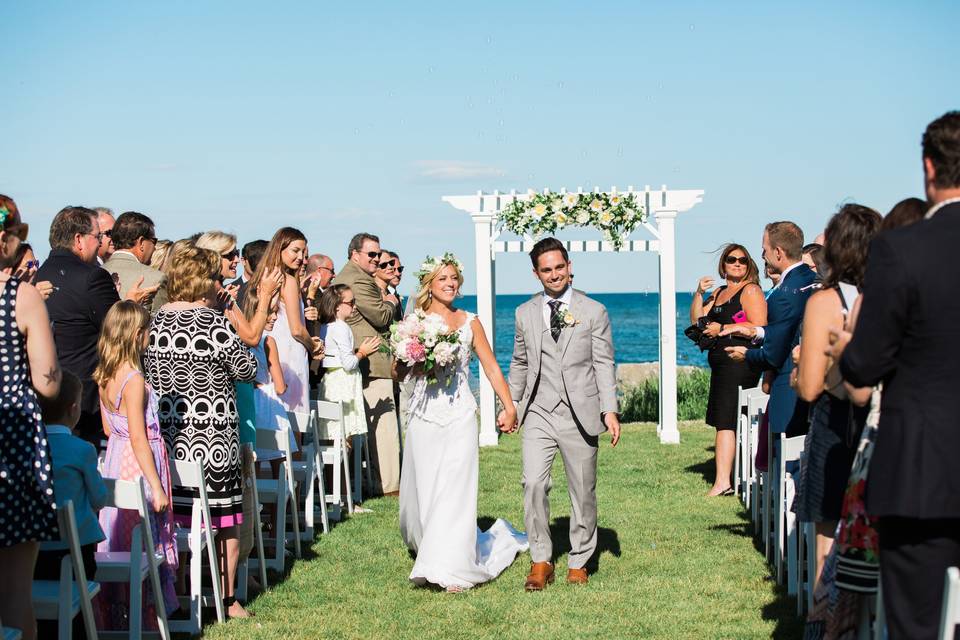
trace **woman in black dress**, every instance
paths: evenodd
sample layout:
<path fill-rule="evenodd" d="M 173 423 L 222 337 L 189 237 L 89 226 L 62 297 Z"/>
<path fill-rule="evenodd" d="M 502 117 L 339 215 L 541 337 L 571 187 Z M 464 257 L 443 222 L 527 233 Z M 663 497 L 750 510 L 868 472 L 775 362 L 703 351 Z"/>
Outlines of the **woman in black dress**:
<path fill-rule="evenodd" d="M 50 451 L 38 402 L 54 398 L 59 391 L 61 375 L 46 307 L 38 290 L 27 282 L 0 271 L 0 358 L 2 385 L 0 400 L 0 568 L 0 617 L 6 626 L 20 629 L 25 640 L 36 638 L 36 626 L 31 599 L 31 583 L 38 552 L 38 542 L 58 539 L 58 532 Z M 18 246 L 27 236 L 28 227 L 21 220 L 15 203 L 9 197 L 0 195 L 0 270 L 13 265 Z"/>
<path fill-rule="evenodd" d="M 690 323 L 704 325 L 701 348 L 709 348 L 708 361 L 711 368 L 711 382 L 706 417 L 706 422 L 717 429 L 715 451 L 716 477 L 708 496 L 729 495 L 733 493 L 731 478 L 736 446 L 735 437 L 738 403 L 738 387 L 755 387 L 760 375 L 745 362 L 736 362 L 727 357 L 725 347 L 749 345 L 749 339 L 736 335 L 719 337 L 720 332 L 731 325 L 762 326 L 766 324 L 766 302 L 759 284 L 759 270 L 744 246 L 737 244 L 728 244 L 722 250 L 717 272 L 727 283 L 712 292 L 704 302 L 703 295 L 713 287 L 713 279 L 707 276 L 700 279 L 690 309 Z"/>
<path fill-rule="evenodd" d="M 841 512 L 844 492 L 869 407 L 855 408 L 849 400 L 835 365 L 826 354 L 831 330 L 843 327 L 847 313 L 852 309 L 863 280 L 869 244 L 880 228 L 881 216 L 873 210 L 857 204 L 847 204 L 828 222 L 822 265 L 826 273 L 823 289 L 810 297 L 805 308 L 798 365 L 794 370 L 794 385 L 800 398 L 811 403 L 810 426 L 804 444 L 804 462 L 795 500 L 795 509 L 800 522 L 814 522 L 817 534 L 816 575 L 818 580 L 825 560 L 834 542 L 834 534 Z"/>

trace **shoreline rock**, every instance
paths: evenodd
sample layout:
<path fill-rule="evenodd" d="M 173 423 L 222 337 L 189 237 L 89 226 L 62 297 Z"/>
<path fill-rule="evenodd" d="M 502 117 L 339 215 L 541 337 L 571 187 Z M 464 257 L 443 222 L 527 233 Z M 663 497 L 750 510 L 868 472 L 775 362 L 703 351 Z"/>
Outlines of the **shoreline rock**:
<path fill-rule="evenodd" d="M 646 363 L 624 363 L 616 366 L 616 378 L 618 387 L 623 388 L 637 386 L 651 378 L 659 378 L 660 367 L 658 362 L 648 362 Z M 684 365 L 677 367 L 678 375 L 689 374 L 703 367 Z"/>

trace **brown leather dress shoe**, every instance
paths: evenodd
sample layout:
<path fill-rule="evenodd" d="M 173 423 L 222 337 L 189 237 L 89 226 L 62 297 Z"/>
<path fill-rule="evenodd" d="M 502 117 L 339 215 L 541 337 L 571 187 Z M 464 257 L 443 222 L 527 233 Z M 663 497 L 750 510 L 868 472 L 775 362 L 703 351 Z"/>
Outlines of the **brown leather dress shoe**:
<path fill-rule="evenodd" d="M 542 591 L 546 585 L 554 582 L 555 577 L 554 568 L 552 564 L 548 562 L 536 562 L 531 565 L 530 573 L 526 579 L 524 587 L 526 591 Z"/>
<path fill-rule="evenodd" d="M 567 575 L 567 584 L 580 584 L 584 585 L 588 583 L 588 575 L 586 569 L 580 568 L 579 569 L 569 568 Z"/>

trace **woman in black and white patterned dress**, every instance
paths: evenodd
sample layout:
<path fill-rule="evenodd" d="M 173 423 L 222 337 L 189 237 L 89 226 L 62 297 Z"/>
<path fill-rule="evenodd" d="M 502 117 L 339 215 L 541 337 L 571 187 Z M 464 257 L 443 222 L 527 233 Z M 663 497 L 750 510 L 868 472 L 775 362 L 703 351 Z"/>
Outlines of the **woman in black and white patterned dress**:
<path fill-rule="evenodd" d="M 0 618 L 6 626 L 21 629 L 25 639 L 34 639 L 36 631 L 30 587 L 40 541 L 56 539 L 58 535 L 50 452 L 37 399 L 56 397 L 59 390 L 61 376 L 46 308 L 40 293 L 30 284 L 0 271 L 0 422 L 0 568 Z M 12 266 L 19 243 L 27 237 L 27 226 L 21 222 L 15 203 L 9 197 L 0 195 L 0 269 Z"/>
<path fill-rule="evenodd" d="M 217 541 L 218 553 L 225 554 L 227 570 L 223 575 L 225 603 L 228 615 L 235 617 L 247 616 L 246 612 L 233 596 L 239 549 L 237 526 L 242 522 L 242 486 L 238 419 L 234 382 L 253 380 L 257 363 L 222 313 L 208 307 L 208 302 L 214 298 L 215 284 L 220 274 L 220 256 L 214 251 L 192 247 L 175 256 L 168 275 L 169 302 L 158 311 L 151 326 L 149 346 L 145 356 L 146 377 L 159 396 L 159 417 L 165 440 L 174 459 L 203 461 L 213 527 L 218 529 Z M 193 494 L 173 491 L 174 519 L 189 526 Z"/>

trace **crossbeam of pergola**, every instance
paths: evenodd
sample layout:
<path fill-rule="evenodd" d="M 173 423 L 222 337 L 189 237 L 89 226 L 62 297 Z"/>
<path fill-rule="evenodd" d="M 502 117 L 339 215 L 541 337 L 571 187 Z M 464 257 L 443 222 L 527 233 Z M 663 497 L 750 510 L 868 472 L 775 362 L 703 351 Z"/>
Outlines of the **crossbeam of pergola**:
<path fill-rule="evenodd" d="M 655 252 L 659 254 L 659 291 L 660 295 L 659 336 L 660 389 L 658 434 L 662 443 L 680 443 L 677 421 L 676 287 L 675 256 L 675 221 L 678 214 L 702 202 L 704 192 L 700 190 L 667 190 L 666 185 L 653 192 L 648 185 L 643 191 L 634 191 L 633 186 L 619 193 L 615 186 L 607 194 L 634 195 L 648 212 L 647 222 L 643 224 L 654 240 L 627 240 L 619 250 L 610 242 L 591 240 L 568 240 L 563 243 L 570 252 Z M 503 229 L 498 219 L 501 211 L 516 200 L 528 200 L 536 193 L 531 190 L 525 193 L 478 192 L 473 195 L 444 196 L 442 200 L 469 214 L 475 224 L 475 238 L 477 293 L 477 314 L 495 350 L 496 333 L 495 328 L 495 270 L 497 253 L 514 253 L 529 252 L 535 243 L 533 238 L 511 241 L 498 240 Z M 495 421 L 495 393 L 486 377 L 480 376 L 480 427 L 479 442 L 481 446 L 494 446 L 499 442 Z M 593 193 L 601 193 L 596 186 Z M 558 194 L 568 193 L 564 188 Z M 543 194 L 552 193 L 547 188 Z M 579 187 L 577 193 L 585 193 Z"/>

